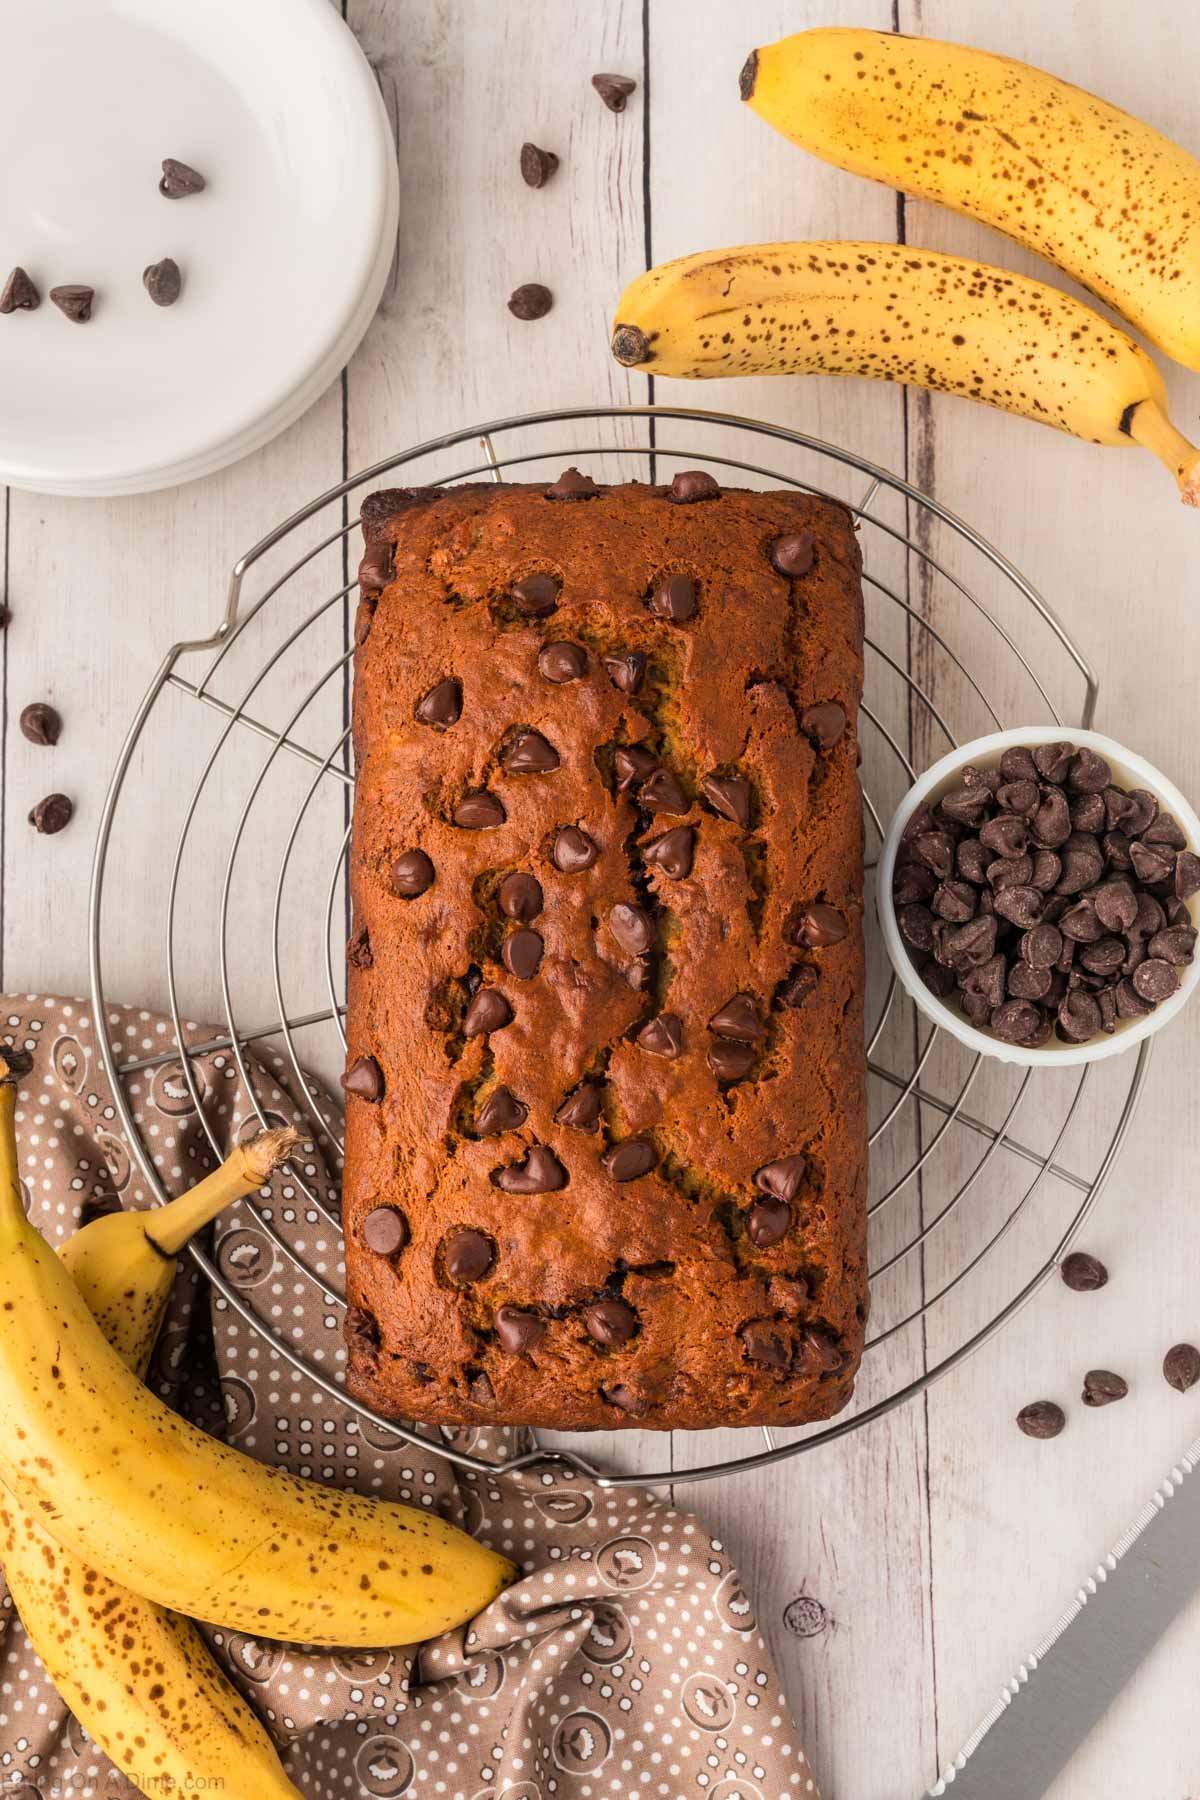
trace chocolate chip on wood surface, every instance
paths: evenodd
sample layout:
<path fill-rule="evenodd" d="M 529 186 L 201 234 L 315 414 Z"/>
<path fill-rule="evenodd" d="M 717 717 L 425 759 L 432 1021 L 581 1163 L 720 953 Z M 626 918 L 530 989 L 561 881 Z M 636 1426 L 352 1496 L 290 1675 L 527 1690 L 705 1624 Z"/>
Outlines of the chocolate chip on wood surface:
<path fill-rule="evenodd" d="M 1060 1271 L 1064 1284 L 1073 1291 L 1085 1292 L 1098 1290 L 1107 1284 L 1109 1277 L 1106 1266 L 1098 1259 L 1088 1253 L 1076 1251 L 1071 1253 L 1063 1260 Z"/>
<path fill-rule="evenodd" d="M 1163 1361 L 1163 1375 L 1168 1384 L 1181 1393 L 1186 1392 L 1200 1380 L 1200 1349 L 1190 1343 L 1178 1343 L 1168 1350 Z"/>
<path fill-rule="evenodd" d="M 192 166 L 175 158 L 167 157 L 161 162 L 162 174 L 159 184 L 159 191 L 165 198 L 176 199 L 191 196 L 204 190 L 207 184 L 204 176 Z"/>
<path fill-rule="evenodd" d="M 91 319 L 95 293 L 94 288 L 83 284 L 65 284 L 50 288 L 49 297 L 55 306 L 72 322 L 85 323 Z"/>
<path fill-rule="evenodd" d="M 633 78 L 609 72 L 598 72 L 591 77 L 591 84 L 609 110 L 615 113 L 624 112 L 628 98 L 636 90 L 637 82 Z"/>
<path fill-rule="evenodd" d="M 73 804 L 69 797 L 60 793 L 52 793 L 37 802 L 28 815 L 28 821 L 40 834 L 49 835 L 58 833 L 68 825 L 73 815 Z"/>
<path fill-rule="evenodd" d="M 0 314 L 6 315 L 18 310 L 27 311 L 35 310 L 40 304 L 40 293 L 26 271 L 18 265 L 13 268 L 0 292 Z"/>
<path fill-rule="evenodd" d="M 543 187 L 559 166 L 559 157 L 555 154 L 527 140 L 521 147 L 519 161 L 521 176 L 528 187 L 536 189 Z"/>
<path fill-rule="evenodd" d="M 539 283 L 526 283 L 517 287 L 508 298 L 508 309 L 518 320 L 533 321 L 545 316 L 553 307 L 553 295 L 547 287 Z"/>
<path fill-rule="evenodd" d="M 61 719 L 55 708 L 48 703 L 35 701 L 24 708 L 19 717 L 20 730 L 27 740 L 38 746 L 52 746 L 57 744 L 61 731 Z"/>
<path fill-rule="evenodd" d="M 1041 1400 L 1025 1405 L 1016 1416 L 1017 1427 L 1027 1436 L 1038 1439 L 1050 1439 L 1060 1434 L 1066 1425 L 1065 1411 L 1056 1403 L 1048 1400 Z"/>
<path fill-rule="evenodd" d="M 1085 1374 L 1081 1396 L 1083 1403 L 1090 1407 L 1101 1407 L 1122 1399 L 1128 1394 L 1128 1384 L 1122 1376 L 1110 1370 L 1092 1369 Z"/>
<path fill-rule="evenodd" d="M 169 256 L 147 266 L 143 273 L 143 283 L 151 300 L 159 307 L 169 307 L 178 300 L 182 287 L 182 278 L 178 264 Z"/>

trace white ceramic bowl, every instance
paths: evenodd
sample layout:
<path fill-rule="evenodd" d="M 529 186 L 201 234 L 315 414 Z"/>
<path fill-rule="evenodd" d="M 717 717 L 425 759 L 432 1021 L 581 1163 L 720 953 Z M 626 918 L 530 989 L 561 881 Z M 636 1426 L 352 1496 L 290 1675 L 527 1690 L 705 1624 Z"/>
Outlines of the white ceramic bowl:
<path fill-rule="evenodd" d="M 26 268 L 43 296 L 39 309 L 0 317 L 0 483 L 63 495 L 139 493 L 208 474 L 258 448 L 301 415 L 344 367 L 376 311 L 395 250 L 399 181 L 389 123 L 373 71 L 331 0 L 16 0 L 4 8 L 0 101 L 6 148 L 0 199 L 1 285 L 14 263 Z M 142 269 L 168 255 L 183 269 L 183 294 L 171 308 L 155 307 L 143 288 Z M 208 178 L 204 193 L 166 200 L 157 187 L 164 156 L 190 163 Z M 91 284 L 97 295 L 91 322 L 71 324 L 47 298 L 51 286 Z"/>
<path fill-rule="evenodd" d="M 1156 796 L 1162 809 L 1174 816 L 1194 852 L 1200 849 L 1200 819 L 1178 789 L 1147 761 L 1106 736 L 1093 731 L 1058 726 L 1021 728 L 983 736 L 943 757 L 919 779 L 900 804 L 887 830 L 879 867 L 877 910 L 886 948 L 897 976 L 920 1010 L 935 1024 L 972 1050 L 1008 1063 L 1030 1067 L 1087 1063 L 1125 1052 L 1155 1033 L 1177 1016 L 1200 983 L 1200 956 L 1182 971 L 1178 990 L 1145 1018 L 1117 1022 L 1114 1033 L 1075 1046 L 1054 1039 L 1043 1048 L 1027 1049 L 1004 1042 L 990 1032 L 973 1027 L 965 1017 L 930 991 L 913 965 L 898 926 L 891 897 L 894 870 L 901 837 L 910 819 L 922 802 L 935 801 L 958 782 L 965 765 L 995 767 L 1006 748 L 1064 741 L 1091 748 L 1109 763 L 1118 786 L 1145 788 Z M 1188 904 L 1195 924 L 1197 903 L 1195 898 Z"/>

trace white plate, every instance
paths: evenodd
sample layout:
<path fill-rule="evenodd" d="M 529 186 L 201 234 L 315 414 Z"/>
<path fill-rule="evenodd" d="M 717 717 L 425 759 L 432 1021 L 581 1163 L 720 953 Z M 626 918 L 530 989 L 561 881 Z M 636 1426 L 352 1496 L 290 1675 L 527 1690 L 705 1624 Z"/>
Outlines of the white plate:
<path fill-rule="evenodd" d="M 382 294 L 395 244 L 399 186 L 390 131 L 373 72 L 329 0 L 0 0 L 0 116 L 4 121 L 4 169 L 0 190 L 0 284 L 15 263 L 26 268 L 44 297 L 39 309 L 0 317 L 0 481 L 45 492 L 90 495 L 140 492 L 210 473 L 260 446 L 300 415 L 344 365 L 364 333 Z M 169 309 L 153 305 L 141 281 L 146 264 L 172 255 L 183 271 L 183 296 Z M 169 156 L 191 164 L 208 178 L 205 192 L 175 201 L 158 194 L 161 160 Z M 47 298 L 52 285 L 92 285 L 98 295 L 90 323 L 72 324 Z"/>

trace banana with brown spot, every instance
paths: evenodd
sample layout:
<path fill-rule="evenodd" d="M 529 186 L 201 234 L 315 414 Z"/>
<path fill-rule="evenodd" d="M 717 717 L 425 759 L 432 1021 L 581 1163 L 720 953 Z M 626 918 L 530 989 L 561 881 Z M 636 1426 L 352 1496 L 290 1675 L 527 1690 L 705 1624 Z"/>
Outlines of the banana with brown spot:
<path fill-rule="evenodd" d="M 255 1461 L 196 1428 L 153 1396 L 107 1342 L 66 1270 L 23 1214 L 13 1131 L 13 1081 L 0 1081 L 0 1481 L 56 1541 L 113 1580 L 176 1612 L 239 1631 L 290 1641 L 359 1648 L 418 1642 L 463 1622 L 497 1596 L 515 1574 L 510 1563 L 432 1513 L 337 1490 Z"/>
<path fill-rule="evenodd" d="M 115 1583 L 58 1543 L 12 1497 L 0 1492 L 0 1555 L 21 1621 L 54 1686 L 93 1740 L 140 1792 L 237 1794 L 244 1800 L 301 1800 L 258 1717 L 221 1671 L 192 1623 Z M 130 1367 L 141 1371 L 149 1359 L 173 1281 L 178 1251 L 192 1234 L 240 1197 L 257 1189 L 301 1140 L 287 1129 L 262 1133 L 182 1197 L 151 1213 L 124 1211 L 101 1217 L 74 1233 L 59 1254 L 106 1336 Z"/>
<path fill-rule="evenodd" d="M 1155 364 L 1130 337 L 1091 308 L 1054 288 L 990 265 L 907 246 L 862 242 L 770 243 L 701 252 L 656 267 L 634 279 L 619 301 L 611 347 L 619 362 L 657 375 L 706 378 L 769 374 L 823 374 L 861 376 L 918 385 L 981 401 L 1100 445 L 1148 447 L 1171 469 L 1186 502 L 1200 506 L 1200 455 L 1167 418 L 1165 386 Z"/>
<path fill-rule="evenodd" d="M 1192 369 L 1200 369 L 1200 161 L 1151 127 L 1097 96 L 1028 64 L 967 46 L 858 28 L 818 28 L 798 33 L 751 53 L 741 73 L 741 97 L 782 135 L 830 163 L 981 220 L 1049 259 L 1119 311 L 1163 351 Z"/>

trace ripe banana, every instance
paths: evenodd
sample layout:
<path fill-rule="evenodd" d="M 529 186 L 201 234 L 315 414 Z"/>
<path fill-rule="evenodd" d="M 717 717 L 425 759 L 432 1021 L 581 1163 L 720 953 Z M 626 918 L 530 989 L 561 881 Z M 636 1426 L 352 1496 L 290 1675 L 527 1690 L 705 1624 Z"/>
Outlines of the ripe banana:
<path fill-rule="evenodd" d="M 1200 455 L 1167 418 L 1165 389 L 1157 367 L 1132 339 L 1088 306 L 1055 289 L 998 268 L 908 246 L 831 241 L 771 244 L 701 252 L 654 268 L 634 279 L 620 300 L 612 335 L 612 351 L 621 363 L 660 375 L 700 378 L 758 374 L 811 373 L 866 376 L 936 388 L 982 401 L 1096 443 L 1119 446 L 1134 442 L 1152 450 L 1170 467 L 1188 504 L 1200 505 Z"/>
<path fill-rule="evenodd" d="M 802 32 L 751 53 L 741 73 L 741 95 L 761 117 L 795 143 L 835 165 L 977 218 L 1048 258 L 1119 311 L 1163 351 L 1192 369 L 1200 369 L 1200 161 L 1150 127 L 1096 96 L 1029 65 L 966 46 L 857 28 L 820 28 Z"/>
<path fill-rule="evenodd" d="M 463 1622 L 496 1596 L 513 1576 L 512 1565 L 434 1514 L 325 1487 L 252 1460 L 199 1430 L 152 1396 L 107 1342 L 63 1265 L 23 1216 L 16 1165 L 12 1080 L 0 1083 L 0 1478 L 10 1497 L 0 1507 L 0 1525 L 12 1531 L 15 1499 L 62 1545 L 114 1580 L 172 1610 L 237 1631 L 314 1644 L 363 1648 L 417 1642 Z"/>
<path fill-rule="evenodd" d="M 56 1543 L 34 1518 L 10 1500 L 0 1547 L 9 1588 L 25 1629 L 57 1690 L 94 1740 L 140 1791 L 237 1793 L 247 1800 L 301 1800 L 259 1719 L 222 1673 L 191 1623 L 126 1590 Z M 184 1196 L 151 1214 L 119 1213 L 96 1219 L 69 1239 L 59 1253 L 110 1341 L 130 1367 L 141 1370 L 149 1359 L 174 1276 L 175 1254 L 189 1236 L 239 1197 L 255 1190 L 298 1143 L 298 1134 L 282 1129 L 262 1134 Z"/>

